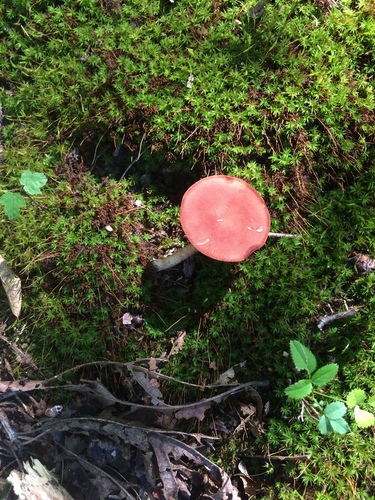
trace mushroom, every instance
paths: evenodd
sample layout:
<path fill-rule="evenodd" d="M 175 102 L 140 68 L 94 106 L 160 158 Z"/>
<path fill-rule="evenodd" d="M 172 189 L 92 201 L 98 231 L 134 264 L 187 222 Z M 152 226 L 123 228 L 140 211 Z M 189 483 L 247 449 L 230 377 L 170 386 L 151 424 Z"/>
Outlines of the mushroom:
<path fill-rule="evenodd" d="M 270 224 L 270 215 L 264 201 L 258 192 L 246 182 L 238 178 L 221 175 L 214 175 L 200 180 L 191 186 L 183 196 L 180 212 L 180 222 L 190 244 L 165 259 L 155 259 L 152 264 L 157 271 L 163 271 L 178 264 L 198 251 L 203 254 L 214 259 L 227 262 L 239 262 L 245 259 L 252 253 L 264 245 L 269 234 Z"/>

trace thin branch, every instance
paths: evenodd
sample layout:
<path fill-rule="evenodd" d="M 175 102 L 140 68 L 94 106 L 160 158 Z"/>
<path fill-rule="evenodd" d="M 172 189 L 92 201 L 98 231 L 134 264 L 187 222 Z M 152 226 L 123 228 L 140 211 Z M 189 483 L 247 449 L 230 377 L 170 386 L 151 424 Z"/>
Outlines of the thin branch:
<path fill-rule="evenodd" d="M 274 237 L 281 238 L 279 237 L 296 238 L 301 238 L 301 236 L 300 235 L 285 233 L 277 233 L 269 232 L 268 235 L 268 237 Z"/>
<path fill-rule="evenodd" d="M 121 176 L 120 181 L 124 179 L 127 173 L 133 165 L 134 164 L 139 161 L 140 157 L 149 149 L 151 148 L 151 145 L 147 146 L 142 152 L 142 146 L 145 135 L 145 133 L 142 137 L 140 144 L 138 155 L 135 160 L 132 161 Z"/>
<path fill-rule="evenodd" d="M 345 311 L 336 313 L 328 316 L 320 317 L 318 321 L 317 327 L 321 330 L 329 323 L 333 321 L 347 317 L 350 317 L 356 315 L 358 311 L 358 308 L 352 308 Z"/>
<path fill-rule="evenodd" d="M 127 369 L 130 371 L 139 371 L 147 374 L 153 378 L 161 380 L 166 380 L 202 390 L 213 389 L 220 387 L 238 386 L 238 383 L 228 384 L 229 383 L 221 384 L 216 383 L 204 385 L 191 383 L 157 372 L 136 364 L 132 363 L 109 361 L 95 361 L 78 365 L 72 368 L 68 369 L 53 377 L 44 381 L 38 381 L 41 385 L 45 386 L 54 381 L 61 379 L 67 374 L 76 372 L 76 371 L 94 366 L 107 367 L 105 366 L 122 367 Z M 269 381 L 255 381 L 247 383 L 255 386 L 269 386 Z M 165 358 L 155 358 L 156 361 L 166 362 Z M 142 361 L 149 361 L 147 358 Z M 59 389 L 62 386 L 58 386 Z"/>

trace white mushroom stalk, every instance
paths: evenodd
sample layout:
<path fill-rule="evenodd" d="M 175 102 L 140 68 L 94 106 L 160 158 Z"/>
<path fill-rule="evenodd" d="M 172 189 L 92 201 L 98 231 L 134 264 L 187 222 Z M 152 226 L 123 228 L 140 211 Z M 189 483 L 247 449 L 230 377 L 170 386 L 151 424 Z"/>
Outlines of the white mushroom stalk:
<path fill-rule="evenodd" d="M 191 244 L 189 244 L 184 247 L 178 250 L 172 254 L 164 258 L 152 260 L 152 264 L 153 268 L 158 272 L 167 270 L 179 264 L 188 258 L 199 252 L 192 244 Z"/>

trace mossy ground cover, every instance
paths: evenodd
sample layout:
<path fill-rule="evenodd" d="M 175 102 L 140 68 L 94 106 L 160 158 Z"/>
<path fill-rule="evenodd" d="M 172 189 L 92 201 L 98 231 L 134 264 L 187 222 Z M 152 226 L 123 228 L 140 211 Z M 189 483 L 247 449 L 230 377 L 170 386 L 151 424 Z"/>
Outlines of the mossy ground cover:
<path fill-rule="evenodd" d="M 323 363 L 333 360 L 341 367 L 331 395 L 342 395 L 357 386 L 372 394 L 374 373 L 374 274 L 362 276 L 344 262 L 351 251 L 375 254 L 374 223 L 374 77 L 375 3 L 344 1 L 330 10 L 322 10 L 313 2 L 297 0 L 266 4 L 261 18 L 250 17 L 255 2 L 219 1 L 132 2 L 91 0 L 31 3 L 27 0 L 14 4 L 7 1 L 1 6 L 0 37 L 1 104 L 8 120 L 3 130 L 5 161 L 0 167 L 0 189 L 19 190 L 18 178 L 25 169 L 44 173 L 49 180 L 41 195 L 29 200 L 16 222 L 1 218 L 1 253 L 23 279 L 25 331 L 38 366 L 53 373 L 74 364 L 101 359 L 127 360 L 164 353 L 179 330 L 187 330 L 185 345 L 168 366 L 171 374 L 192 380 L 214 380 L 218 373 L 237 363 L 247 360 L 246 378 L 271 380 L 271 391 L 262 395 L 272 401 L 265 435 L 232 442 L 215 458 L 230 471 L 240 456 L 267 453 L 311 456 L 308 461 L 258 467 L 272 486 L 262 492 L 263 498 L 371 498 L 375 495 L 372 430 L 356 430 L 345 436 L 320 436 L 313 421 L 298 422 L 299 405 L 288 401 L 282 390 L 296 377 L 289 359 L 283 356 L 292 338 L 309 345 Z M 180 285 L 169 276 L 156 280 L 147 273 L 147 263 L 184 239 L 178 221 L 178 204 L 185 189 L 201 176 L 217 173 L 233 174 L 250 182 L 264 197 L 272 215 L 272 231 L 296 232 L 301 238 L 273 240 L 242 264 L 230 265 L 197 257 L 194 281 Z M 345 303 L 361 311 L 349 321 L 333 323 L 322 331 L 316 328 L 317 317 L 345 308 Z M 127 311 L 144 316 L 143 328 L 130 332 L 121 328 L 120 317 Z M 3 305 L 3 319 L 10 315 Z M 70 160 L 75 147 L 78 158 Z"/>

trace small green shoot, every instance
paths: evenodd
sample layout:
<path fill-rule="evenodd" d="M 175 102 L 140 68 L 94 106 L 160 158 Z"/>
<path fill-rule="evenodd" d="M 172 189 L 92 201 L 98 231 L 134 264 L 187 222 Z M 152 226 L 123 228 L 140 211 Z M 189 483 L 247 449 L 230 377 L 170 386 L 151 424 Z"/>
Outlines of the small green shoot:
<path fill-rule="evenodd" d="M 318 427 L 321 433 L 325 435 L 331 434 L 332 432 L 336 432 L 340 434 L 345 434 L 350 432 L 350 428 L 347 422 L 343 417 L 347 411 L 347 409 L 344 403 L 338 401 L 328 404 L 324 410 L 324 414 L 320 418 L 319 422 Z"/>
<path fill-rule="evenodd" d="M 47 181 L 47 177 L 43 173 L 37 172 L 32 172 L 29 170 L 25 170 L 21 175 L 20 180 L 20 184 L 23 185 L 24 189 L 28 194 L 32 195 L 41 194 L 40 188 L 44 186 Z"/>
<path fill-rule="evenodd" d="M 370 407 L 375 408 L 375 396 L 372 396 L 367 399 L 366 393 L 361 389 L 354 389 L 347 395 L 346 402 L 348 408 L 353 409 L 354 418 L 356 423 L 359 427 L 364 428 L 369 427 L 375 425 L 375 418 L 374 414 L 360 407 L 365 404 L 369 405 Z"/>
<path fill-rule="evenodd" d="M 41 194 L 40 188 L 46 184 L 48 178 L 43 173 L 37 172 L 31 172 L 29 169 L 21 173 L 19 181 L 26 193 L 32 195 Z M 0 202 L 4 207 L 4 211 L 10 220 L 15 220 L 20 214 L 20 208 L 26 206 L 25 198 L 20 193 L 7 191 L 0 198 Z"/>
<path fill-rule="evenodd" d="M 302 370 L 306 370 L 309 377 L 301 380 L 291 385 L 285 389 L 285 394 L 292 399 L 303 399 L 312 394 L 313 394 L 314 386 L 320 388 L 333 380 L 338 371 L 338 365 L 334 362 L 317 369 L 317 364 L 316 357 L 308 348 L 298 341 L 290 341 L 290 350 L 295 367 L 298 371 Z M 322 415 L 319 420 L 318 427 L 321 433 L 326 435 L 335 432 L 341 434 L 345 434 L 350 431 L 350 427 L 343 417 L 346 413 L 347 409 L 344 403 L 338 401 L 329 404 L 325 407 Z"/>
<path fill-rule="evenodd" d="M 20 214 L 20 208 L 26 206 L 25 200 L 23 196 L 18 193 L 7 192 L 0 197 L 0 203 L 3 204 L 5 213 L 9 218 L 11 220 L 15 220 Z"/>
<path fill-rule="evenodd" d="M 291 354 L 295 368 L 299 371 L 306 370 L 308 374 L 308 378 L 302 379 L 285 389 L 285 394 L 292 399 L 303 399 L 310 395 L 311 403 L 306 401 L 302 404 L 305 409 L 305 403 L 312 407 L 319 407 L 320 403 L 314 397 L 314 386 L 320 388 L 332 381 L 337 374 L 339 366 L 335 363 L 328 364 L 318 369 L 316 359 L 313 353 L 304 345 L 298 341 L 290 341 L 290 348 Z M 322 434 L 327 435 L 335 432 L 339 434 L 345 434 L 350 432 L 350 427 L 344 417 L 348 408 L 353 410 L 354 419 L 359 428 L 365 428 L 375 425 L 375 415 L 366 409 L 360 407 L 366 405 L 371 408 L 375 408 L 375 395 L 368 398 L 364 390 L 355 388 L 347 394 L 345 403 L 342 401 L 336 401 L 329 404 L 324 408 L 323 413 L 319 418 L 318 427 Z M 319 398 L 326 395 L 318 392 Z"/>
<path fill-rule="evenodd" d="M 317 364 L 316 359 L 312 352 L 304 345 L 297 341 L 292 341 L 290 344 L 291 353 L 294 364 L 297 370 L 307 370 L 310 374 L 315 371 Z"/>
<path fill-rule="evenodd" d="M 336 376 L 338 369 L 338 365 L 334 363 L 328 364 L 316 370 L 317 363 L 314 355 L 308 348 L 298 341 L 290 341 L 290 348 L 292 357 L 295 367 L 298 371 L 305 370 L 308 372 L 309 377 L 289 386 L 285 391 L 287 396 L 294 399 L 301 399 L 310 394 L 313 390 L 313 386 L 322 387 L 332 380 Z"/>

